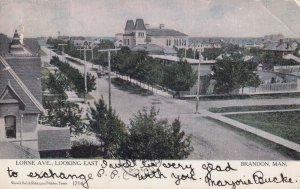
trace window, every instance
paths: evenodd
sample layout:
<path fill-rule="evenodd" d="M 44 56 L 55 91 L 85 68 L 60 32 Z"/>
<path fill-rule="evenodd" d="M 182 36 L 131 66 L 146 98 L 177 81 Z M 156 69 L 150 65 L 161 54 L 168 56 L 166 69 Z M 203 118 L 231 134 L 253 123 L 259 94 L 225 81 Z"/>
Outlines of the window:
<path fill-rule="evenodd" d="M 144 32 L 138 32 L 138 37 L 144 37 Z"/>
<path fill-rule="evenodd" d="M 14 116 L 6 116 L 5 119 L 5 129 L 6 137 L 9 138 L 16 138 L 16 117 Z"/>

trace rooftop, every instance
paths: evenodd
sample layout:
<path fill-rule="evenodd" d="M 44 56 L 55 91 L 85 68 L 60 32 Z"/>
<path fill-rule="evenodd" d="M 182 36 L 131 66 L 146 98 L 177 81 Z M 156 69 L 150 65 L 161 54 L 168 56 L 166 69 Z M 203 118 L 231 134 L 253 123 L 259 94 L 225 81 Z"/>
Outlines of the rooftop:
<path fill-rule="evenodd" d="M 185 34 L 176 30 L 170 29 L 147 29 L 147 34 L 149 34 L 151 36 L 189 36 Z"/>
<path fill-rule="evenodd" d="M 70 128 L 62 128 L 46 126 L 43 126 L 39 128 L 38 133 L 38 150 L 41 151 L 45 151 L 62 150 L 66 150 L 71 149 L 70 132 Z"/>
<path fill-rule="evenodd" d="M 146 30 L 146 29 L 143 19 L 136 19 L 136 22 L 134 28 L 136 30 Z"/>
<path fill-rule="evenodd" d="M 135 27 L 134 22 L 133 20 L 127 20 L 125 28 L 125 32 L 126 31 L 134 30 L 134 25 Z"/>

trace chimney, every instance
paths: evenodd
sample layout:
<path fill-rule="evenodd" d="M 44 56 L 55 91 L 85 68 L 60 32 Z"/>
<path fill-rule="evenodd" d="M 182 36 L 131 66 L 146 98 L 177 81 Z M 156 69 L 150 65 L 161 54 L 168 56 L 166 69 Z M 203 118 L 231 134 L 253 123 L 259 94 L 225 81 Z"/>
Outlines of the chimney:
<path fill-rule="evenodd" d="M 151 24 L 145 24 L 146 29 L 149 29 L 150 25 Z"/>
<path fill-rule="evenodd" d="M 164 24 L 160 24 L 159 27 L 159 29 L 164 29 L 165 25 Z"/>

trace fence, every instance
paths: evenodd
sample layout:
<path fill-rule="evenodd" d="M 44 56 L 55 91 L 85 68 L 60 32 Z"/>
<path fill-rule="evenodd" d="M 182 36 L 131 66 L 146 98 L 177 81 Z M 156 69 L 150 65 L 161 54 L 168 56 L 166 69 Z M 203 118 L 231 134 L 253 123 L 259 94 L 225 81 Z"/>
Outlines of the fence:
<path fill-rule="evenodd" d="M 297 88 L 297 83 L 274 83 L 272 84 L 262 84 L 258 87 L 256 88 L 256 92 L 263 92 L 280 91 L 289 91 L 296 90 Z"/>

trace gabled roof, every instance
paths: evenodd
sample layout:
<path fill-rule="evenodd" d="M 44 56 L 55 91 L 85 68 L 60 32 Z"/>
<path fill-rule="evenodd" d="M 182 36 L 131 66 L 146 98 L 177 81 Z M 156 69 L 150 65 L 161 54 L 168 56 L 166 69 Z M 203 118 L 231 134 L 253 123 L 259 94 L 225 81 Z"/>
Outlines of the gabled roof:
<path fill-rule="evenodd" d="M 136 19 L 136 22 L 134 28 L 136 30 L 146 30 L 146 27 L 145 27 L 143 19 Z"/>
<path fill-rule="evenodd" d="M 45 111 L 41 103 L 41 97 L 39 102 L 39 100 L 38 100 L 24 83 L 22 79 L 16 73 L 14 70 L 2 56 L 0 56 L 0 70 L 1 68 L 0 78 L 1 82 L 0 83 L 0 88 L 4 88 L 3 85 L 3 81 L 7 80 L 11 80 L 10 81 L 14 87 L 15 92 L 18 94 L 24 103 L 26 107 L 25 110 L 26 113 L 41 113 Z M 37 83 L 33 83 L 30 87 L 32 90 L 36 88 L 38 88 L 38 86 L 34 85 Z M 30 79 L 26 81 L 29 86 L 32 83 Z M 23 75 L 26 76 L 27 74 Z M 40 91 L 35 91 L 38 92 Z"/>
<path fill-rule="evenodd" d="M 19 103 L 21 109 L 24 110 L 25 106 L 24 102 L 23 101 L 19 96 L 12 86 L 11 85 L 10 81 L 9 80 L 5 89 L 4 89 L 0 96 L 0 104 L 3 103 L 14 103 L 15 101 Z"/>
<path fill-rule="evenodd" d="M 176 30 L 170 29 L 147 29 L 147 34 L 151 36 L 189 36 L 185 34 Z"/>

